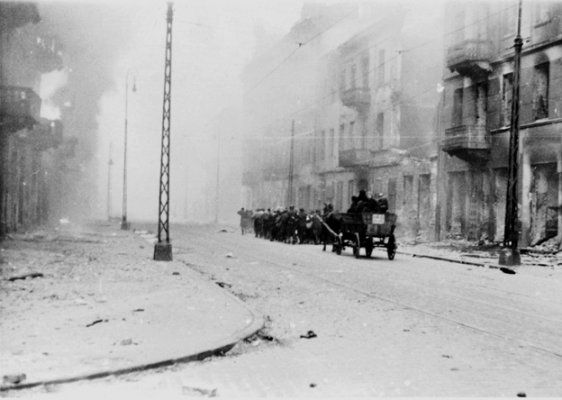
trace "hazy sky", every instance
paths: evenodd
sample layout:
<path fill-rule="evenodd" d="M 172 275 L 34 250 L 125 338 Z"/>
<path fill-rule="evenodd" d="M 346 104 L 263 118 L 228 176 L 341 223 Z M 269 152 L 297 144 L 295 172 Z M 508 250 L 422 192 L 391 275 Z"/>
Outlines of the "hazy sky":
<path fill-rule="evenodd" d="M 172 212 L 176 218 L 183 218 L 185 213 L 185 196 L 189 196 L 189 205 L 191 209 L 205 203 L 204 190 L 215 186 L 216 140 L 209 130 L 209 126 L 215 116 L 225 107 L 236 106 L 242 96 L 240 78 L 241 70 L 250 58 L 255 44 L 255 27 L 261 27 L 280 36 L 286 33 L 299 17 L 303 1 L 229 0 L 195 0 L 174 2 L 171 137 L 172 142 L 171 173 Z M 154 219 L 156 215 L 159 167 L 162 108 L 166 2 L 162 1 L 145 1 L 121 4 L 131 10 L 128 25 L 132 30 L 132 41 L 128 49 L 119 57 L 114 69 L 115 88 L 105 93 L 100 103 L 98 154 L 98 178 L 99 198 L 104 200 L 107 187 L 107 164 L 110 146 L 112 150 L 112 215 L 121 216 L 125 82 L 129 70 L 129 90 L 135 80 L 137 92 L 129 92 L 128 211 L 130 219 Z M 238 153 L 222 159 L 223 168 L 228 169 L 228 163 L 238 164 Z M 98 213 L 103 216 L 106 211 L 105 202 L 99 201 Z M 239 181 L 223 183 L 240 185 Z M 239 199 L 232 199 L 238 205 Z"/>

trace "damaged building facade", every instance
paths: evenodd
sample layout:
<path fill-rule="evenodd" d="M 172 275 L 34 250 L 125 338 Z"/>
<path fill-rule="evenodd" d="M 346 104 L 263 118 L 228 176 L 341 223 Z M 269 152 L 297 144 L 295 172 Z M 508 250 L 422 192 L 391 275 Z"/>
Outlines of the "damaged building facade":
<path fill-rule="evenodd" d="M 439 188 L 439 228 L 443 237 L 463 237 L 471 240 L 488 239 L 494 241 L 503 240 L 504 227 L 513 80 L 513 42 L 517 27 L 517 3 L 467 2 L 449 5 L 446 10 L 447 28 L 442 120 L 443 132 L 440 161 L 442 173 Z M 562 4 L 555 2 L 525 2 L 522 12 L 522 36 L 524 41 L 521 58 L 519 172 L 518 187 L 519 217 L 521 229 L 520 246 L 536 244 L 562 233 L 562 120 L 560 116 L 562 104 L 562 20 Z"/>
<path fill-rule="evenodd" d="M 347 11 L 347 18 L 334 24 L 333 19 L 322 26 L 316 22 L 335 10 L 329 6 L 316 9 L 314 15 L 307 15 L 305 7 L 301 20 L 284 40 L 293 45 L 298 42 L 291 36 L 297 28 L 308 25 L 316 28 L 309 33 L 313 38 L 291 56 L 296 60 L 307 58 L 306 66 L 285 64 L 280 68 L 286 75 L 287 84 L 279 85 L 275 75 L 261 82 L 252 93 L 252 85 L 247 84 L 246 116 L 254 138 L 254 144 L 265 141 L 272 143 L 269 149 L 254 147 L 253 156 L 245 154 L 244 185 L 246 204 L 251 208 L 292 205 L 309 210 L 322 209 L 324 203 L 332 203 L 336 210 L 345 211 L 350 206 L 351 198 L 361 190 L 387 195 L 391 208 L 400 215 L 398 230 L 402 236 L 434 238 L 436 197 L 439 87 L 443 54 L 441 25 L 442 10 L 416 8 L 388 7 L 383 13 L 379 6 L 355 6 Z M 248 71 L 270 71 L 256 58 L 249 64 Z M 290 107 L 280 108 L 262 100 L 288 101 Z M 257 114 L 266 119 L 256 126 Z M 292 94 L 282 93 L 292 86 Z M 294 135 L 291 129 L 292 119 L 295 123 Z M 273 51 L 279 53 L 280 49 L 273 47 Z M 261 98 L 259 90 L 265 90 Z M 339 18 L 346 13 L 338 12 Z"/>
<path fill-rule="evenodd" d="M 42 74 L 62 68 L 63 62 L 61 49 L 56 39 L 44 33 L 37 25 L 41 19 L 35 4 L 20 2 L 1 2 L 0 7 L 1 28 L 0 33 L 0 49 L 1 53 L 0 68 L 0 237 L 6 233 L 33 227 L 48 221 L 60 184 L 62 125 L 60 118 L 48 119 L 41 117 L 42 100 L 39 95 Z"/>

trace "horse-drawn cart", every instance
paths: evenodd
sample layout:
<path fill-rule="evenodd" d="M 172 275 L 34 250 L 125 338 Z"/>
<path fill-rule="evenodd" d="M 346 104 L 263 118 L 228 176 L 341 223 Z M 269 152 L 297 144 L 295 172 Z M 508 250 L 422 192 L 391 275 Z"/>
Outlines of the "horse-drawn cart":
<path fill-rule="evenodd" d="M 364 248 L 366 257 L 371 257 L 372 252 L 375 247 L 382 247 L 386 248 L 388 257 L 391 261 L 394 259 L 397 247 L 394 232 L 397 218 L 396 214 L 388 212 L 384 213 L 364 212 L 360 213 L 347 213 L 338 215 L 339 223 L 335 226 L 336 230 L 330 229 L 333 239 L 333 251 L 339 255 L 347 247 L 352 248 L 354 255 L 357 259 L 360 255 L 360 250 Z"/>

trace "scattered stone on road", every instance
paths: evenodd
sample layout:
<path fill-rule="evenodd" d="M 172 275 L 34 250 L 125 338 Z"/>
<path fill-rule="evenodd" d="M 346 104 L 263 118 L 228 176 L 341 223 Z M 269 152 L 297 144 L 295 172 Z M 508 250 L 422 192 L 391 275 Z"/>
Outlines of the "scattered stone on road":
<path fill-rule="evenodd" d="M 16 385 L 22 383 L 26 380 L 26 374 L 22 373 L 18 374 L 4 375 L 3 378 L 3 383 L 5 384 L 9 384 Z"/>
<path fill-rule="evenodd" d="M 314 332 L 315 331 L 309 330 L 306 335 L 300 335 L 300 338 L 309 339 L 317 337 L 316 333 Z"/>

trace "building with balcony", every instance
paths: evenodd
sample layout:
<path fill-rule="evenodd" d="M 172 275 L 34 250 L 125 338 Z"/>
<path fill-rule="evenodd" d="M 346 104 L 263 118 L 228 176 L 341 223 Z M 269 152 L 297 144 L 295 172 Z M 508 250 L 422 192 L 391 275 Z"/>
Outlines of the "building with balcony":
<path fill-rule="evenodd" d="M 2 51 L 2 58 L 0 62 L 0 238 L 7 232 L 30 228 L 46 221 L 50 215 L 52 200 L 60 190 L 57 184 L 60 176 L 57 172 L 61 158 L 57 149 L 62 144 L 62 125 L 60 120 L 47 120 L 41 117 L 41 109 L 42 101 L 38 95 L 38 88 L 42 73 L 61 67 L 62 58 L 53 38 L 47 43 L 40 39 L 36 25 L 40 19 L 37 8 L 33 3 L 21 2 L 1 2 L 0 7 L 0 47 Z"/>
<path fill-rule="evenodd" d="M 352 197 L 362 190 L 387 195 L 392 209 L 399 212 L 400 235 L 433 237 L 436 174 L 438 91 L 444 59 L 441 30 L 443 9 L 439 7 L 430 8 L 415 4 L 406 9 L 399 4 L 381 8 L 379 4 L 351 4 L 344 10 L 321 5 L 314 11 L 303 9 L 303 17 L 286 37 L 248 65 L 244 76 L 249 93 L 245 102 L 249 142 L 246 147 L 244 185 L 247 208 L 285 206 L 290 198 L 297 208 L 322 209 L 324 203 L 332 203 L 337 210 L 347 211 Z M 291 46 L 297 41 L 306 44 L 263 81 L 249 79 L 274 68 L 282 55 L 294 50 Z M 294 39 L 297 32 L 315 38 L 310 42 Z M 289 197 L 290 160 L 293 160 L 292 193 Z M 252 170 L 260 170 L 260 182 Z M 293 118 L 295 129 L 291 131 Z"/>
<path fill-rule="evenodd" d="M 256 35 L 256 53 L 244 69 L 242 80 L 245 89 L 244 108 L 244 124 L 245 144 L 243 154 L 243 173 L 246 178 L 243 187 L 244 205 L 248 208 L 287 206 L 289 201 L 296 206 L 308 209 L 317 207 L 321 195 L 316 171 L 319 166 L 317 162 L 319 140 L 315 120 L 320 92 L 318 74 L 324 74 L 325 66 L 321 60 L 351 34 L 365 27 L 367 23 L 360 18 L 358 4 L 323 5 L 308 3 L 303 6 L 300 18 L 283 38 L 267 41 L 267 35 L 261 32 Z M 290 170 L 292 170 L 292 186 L 288 185 Z M 254 171 L 259 171 L 259 179 L 250 178 L 257 176 Z M 328 97 L 338 97 L 336 91 Z M 328 98 L 324 103 L 330 102 Z"/>
<path fill-rule="evenodd" d="M 397 4 L 383 8 L 379 7 L 366 28 L 351 36 L 324 58 L 325 74 L 317 74 L 322 77 L 320 98 L 330 100 L 317 110 L 316 123 L 317 150 L 316 163 L 321 187 L 318 208 L 324 203 L 332 203 L 337 210 L 347 211 L 352 197 L 362 190 L 372 193 L 383 193 L 388 197 L 391 208 L 400 214 L 398 232 L 402 236 L 432 238 L 435 215 L 432 210 L 436 201 L 432 195 L 436 182 L 437 131 L 435 122 L 439 99 L 437 86 L 441 79 L 440 73 L 443 57 L 442 37 L 438 28 L 442 22 L 443 10 L 439 8 L 427 9 L 414 5 L 408 10 Z"/>
<path fill-rule="evenodd" d="M 504 2 L 456 2 L 446 7 L 446 58 L 443 70 L 444 89 L 442 102 L 439 168 L 440 180 L 438 199 L 441 237 L 459 237 L 503 241 L 508 162 L 507 155 L 510 131 L 513 82 L 513 42 L 517 27 L 517 1 Z M 520 240 L 520 246 L 531 245 L 556 235 L 560 238 L 562 219 L 560 208 L 562 201 L 560 174 L 562 170 L 562 120 L 560 116 L 562 90 L 559 83 L 562 78 L 561 59 L 562 55 L 561 26 L 562 4 L 555 2 L 523 2 L 521 29 L 523 40 L 520 87 L 520 155 L 518 160 L 520 173 L 518 185 L 519 214 L 522 230 Z"/>

